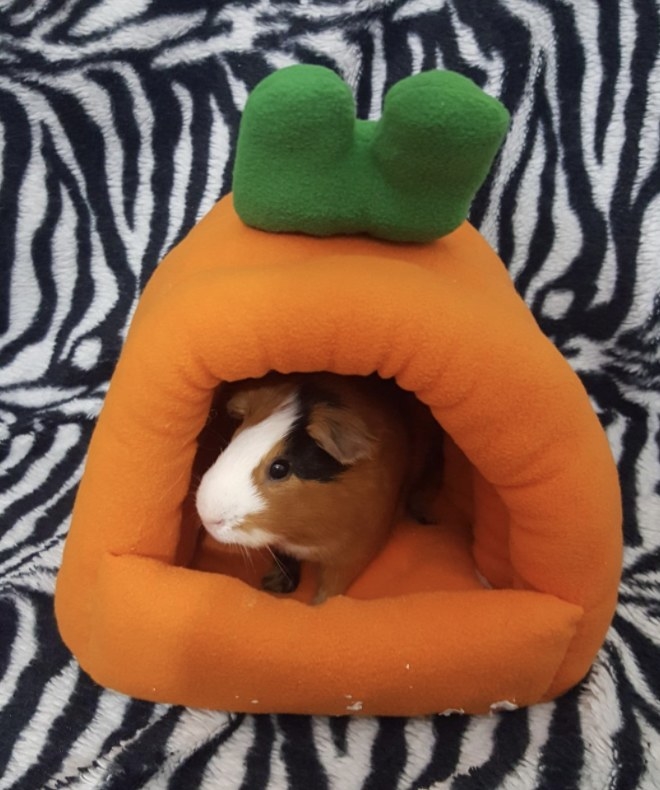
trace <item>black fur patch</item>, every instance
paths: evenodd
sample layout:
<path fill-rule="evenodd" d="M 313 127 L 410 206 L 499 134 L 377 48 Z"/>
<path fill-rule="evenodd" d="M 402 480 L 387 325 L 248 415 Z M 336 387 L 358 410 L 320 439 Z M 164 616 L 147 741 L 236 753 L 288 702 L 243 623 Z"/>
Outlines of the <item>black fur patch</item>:
<path fill-rule="evenodd" d="M 341 405 L 333 394 L 323 392 L 315 388 L 305 386 L 300 389 L 300 414 L 287 437 L 285 447 L 284 456 L 290 463 L 293 474 L 300 479 L 307 480 L 315 480 L 321 482 L 331 482 L 344 472 L 347 468 L 319 446 L 306 431 L 310 419 L 313 406 L 319 403 L 326 403 L 336 407 Z"/>

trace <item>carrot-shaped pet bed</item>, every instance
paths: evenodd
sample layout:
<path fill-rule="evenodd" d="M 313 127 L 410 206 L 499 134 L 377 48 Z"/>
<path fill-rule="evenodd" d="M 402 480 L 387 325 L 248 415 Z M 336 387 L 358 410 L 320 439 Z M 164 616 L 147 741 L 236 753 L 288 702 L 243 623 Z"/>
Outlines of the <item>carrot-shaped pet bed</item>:
<path fill-rule="evenodd" d="M 606 439 L 579 379 L 539 329 L 496 255 L 465 218 L 471 198 L 485 176 L 507 127 L 506 111 L 467 80 L 449 72 L 424 72 L 391 88 L 379 123 L 356 121 L 350 91 L 334 73 L 318 67 L 297 66 L 269 76 L 254 90 L 246 107 L 239 137 L 233 195 L 227 195 L 159 266 L 140 301 L 93 437 L 57 584 L 56 615 L 62 636 L 87 672 L 100 683 L 143 699 L 235 711 L 318 714 L 417 715 L 454 710 L 473 713 L 536 703 L 560 695 L 584 677 L 604 639 L 614 610 L 621 563 L 620 499 L 616 471 Z M 402 515 L 386 545 L 346 592 L 313 607 L 305 597 L 306 566 L 298 593 L 284 597 L 259 589 L 259 555 L 248 563 L 201 531 L 192 489 L 206 464 L 204 442 L 220 422 L 217 395 L 233 382 L 262 377 L 272 371 L 383 377 L 426 404 L 444 431 L 444 467 L 434 504 L 435 524 L 420 524 Z"/>

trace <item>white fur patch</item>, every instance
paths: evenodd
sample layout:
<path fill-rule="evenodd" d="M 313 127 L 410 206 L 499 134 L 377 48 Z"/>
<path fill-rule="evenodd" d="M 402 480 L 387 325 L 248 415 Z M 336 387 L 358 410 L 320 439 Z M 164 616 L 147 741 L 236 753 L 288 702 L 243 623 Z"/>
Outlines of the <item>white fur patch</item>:
<path fill-rule="evenodd" d="M 267 502 L 254 483 L 252 473 L 274 446 L 286 436 L 299 414 L 298 397 L 293 393 L 267 418 L 239 433 L 202 477 L 196 498 L 197 510 L 204 526 L 215 539 L 221 542 L 242 545 L 255 548 L 263 546 L 272 541 L 273 536 L 265 531 L 257 529 L 247 532 L 240 528 L 246 517 L 264 511 Z"/>

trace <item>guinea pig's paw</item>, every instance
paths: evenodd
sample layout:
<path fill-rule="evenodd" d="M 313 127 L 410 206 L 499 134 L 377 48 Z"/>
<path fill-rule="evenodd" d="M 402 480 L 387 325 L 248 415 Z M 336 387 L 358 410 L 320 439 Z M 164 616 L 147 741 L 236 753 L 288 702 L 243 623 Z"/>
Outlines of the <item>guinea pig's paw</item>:
<path fill-rule="evenodd" d="M 324 589 L 319 589 L 316 593 L 314 597 L 311 602 L 313 606 L 317 606 L 323 603 L 328 599 L 328 595 Z"/>
<path fill-rule="evenodd" d="M 278 555 L 271 570 L 262 578 L 261 585 L 263 590 L 274 593 L 291 593 L 297 588 L 300 578 L 300 572 L 299 563 L 292 558 Z"/>

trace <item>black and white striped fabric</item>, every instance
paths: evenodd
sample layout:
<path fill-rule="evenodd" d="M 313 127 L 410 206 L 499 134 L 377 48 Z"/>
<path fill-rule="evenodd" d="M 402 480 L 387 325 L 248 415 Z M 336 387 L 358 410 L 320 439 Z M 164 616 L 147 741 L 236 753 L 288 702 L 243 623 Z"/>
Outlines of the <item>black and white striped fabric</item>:
<path fill-rule="evenodd" d="M 212 788 L 382 789 L 477 788 L 614 790 L 660 787 L 660 12 L 654 0 L 299 0 L 4 0 L 0 5 L 0 706 L 0 789 L 9 790 Z M 458 70 L 501 99 L 512 113 L 512 127 L 491 176 L 473 206 L 471 218 L 501 255 L 540 324 L 579 373 L 607 430 L 619 466 L 625 506 L 625 567 L 618 612 L 596 664 L 583 684 L 556 703 L 485 717 L 456 716 L 406 720 L 234 715 L 143 703 L 99 688 L 84 675 L 56 635 L 52 604 L 54 582 L 90 435 L 139 293 L 159 260 L 230 187 L 233 148 L 240 114 L 249 90 L 270 71 L 297 62 L 322 63 L 338 71 L 353 88 L 361 118 L 378 118 L 385 89 L 405 75 L 437 67 Z"/>

